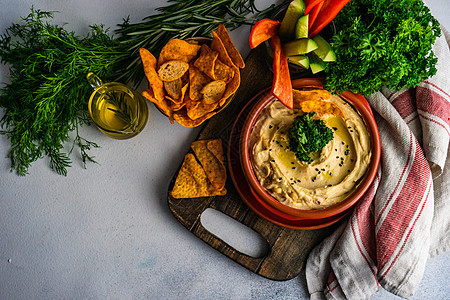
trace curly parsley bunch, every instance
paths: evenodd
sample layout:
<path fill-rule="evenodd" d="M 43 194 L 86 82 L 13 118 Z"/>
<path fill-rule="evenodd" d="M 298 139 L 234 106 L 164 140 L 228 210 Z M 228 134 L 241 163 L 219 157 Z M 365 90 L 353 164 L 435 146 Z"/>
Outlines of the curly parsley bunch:
<path fill-rule="evenodd" d="M 431 49 L 436 39 L 441 33 L 438 21 L 431 14 L 429 10 L 421 0 L 351 0 L 341 11 L 334 20 L 338 32 L 333 37 L 331 43 L 337 58 L 335 63 L 327 65 L 327 74 L 325 88 L 339 92 L 349 90 L 366 95 L 372 94 L 384 86 L 396 90 L 413 87 L 435 74 L 437 59 Z"/>

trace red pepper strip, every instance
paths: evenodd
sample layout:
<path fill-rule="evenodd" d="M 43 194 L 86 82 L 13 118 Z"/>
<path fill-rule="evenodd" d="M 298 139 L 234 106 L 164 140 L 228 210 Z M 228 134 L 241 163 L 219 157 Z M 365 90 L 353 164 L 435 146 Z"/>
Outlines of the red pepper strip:
<path fill-rule="evenodd" d="M 313 25 L 309 30 L 309 37 L 312 37 L 319 33 L 322 29 L 332 21 L 341 10 L 350 0 L 325 0 L 321 10 L 318 15 Z"/>
<path fill-rule="evenodd" d="M 280 21 L 273 20 L 269 19 L 262 19 L 255 24 L 252 29 L 250 35 L 249 40 L 250 48 L 253 49 L 263 42 L 278 34 L 279 29 L 280 25 Z"/>
<path fill-rule="evenodd" d="M 310 30 L 318 16 L 321 10 L 324 3 L 324 2 L 325 1 L 321 2 L 312 8 L 310 12 L 309 13 L 308 26 L 308 30 Z"/>
<path fill-rule="evenodd" d="M 293 109 L 293 100 L 292 83 L 290 77 L 288 63 L 287 58 L 281 44 L 280 38 L 277 36 L 273 36 L 270 40 L 271 46 L 273 50 L 273 67 L 274 77 L 272 85 L 271 93 L 283 103 L 287 107 L 290 109 Z"/>
<path fill-rule="evenodd" d="M 305 13 L 304 13 L 305 15 L 309 13 L 312 9 L 314 7 L 320 3 L 320 2 L 324 2 L 324 0 L 310 0 L 310 2 L 309 0 L 307 4 L 305 0 L 306 9 L 305 7 Z"/>

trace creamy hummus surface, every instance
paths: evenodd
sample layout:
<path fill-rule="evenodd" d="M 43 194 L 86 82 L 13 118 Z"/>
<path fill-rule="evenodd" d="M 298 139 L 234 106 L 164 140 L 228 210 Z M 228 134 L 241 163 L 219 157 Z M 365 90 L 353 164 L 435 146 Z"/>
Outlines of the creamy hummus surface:
<path fill-rule="evenodd" d="M 291 110 L 287 108 L 279 101 L 274 101 L 263 110 L 256 122 L 251 135 L 249 148 L 252 165 L 256 176 L 264 189 L 281 203 L 295 208 L 308 210 L 325 208 L 343 200 L 356 188 L 369 166 L 371 157 L 370 136 L 363 120 L 357 112 L 343 99 L 337 95 L 333 95 L 326 101 L 330 101 L 339 107 L 345 117 L 328 114 L 318 115 L 334 133 L 334 138 L 319 152 L 311 154 L 311 163 L 302 162 L 297 159 L 293 151 L 289 150 L 289 130 L 296 117 L 305 113 L 298 109 Z"/>

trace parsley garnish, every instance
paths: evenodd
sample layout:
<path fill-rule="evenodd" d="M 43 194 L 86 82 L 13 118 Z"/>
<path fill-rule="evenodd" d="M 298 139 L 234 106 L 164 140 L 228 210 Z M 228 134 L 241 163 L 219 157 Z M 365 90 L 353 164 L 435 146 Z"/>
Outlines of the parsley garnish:
<path fill-rule="evenodd" d="M 351 0 L 339 13 L 334 20 L 337 31 L 330 43 L 336 54 L 336 62 L 327 64 L 326 69 L 327 74 L 325 88 L 339 92 L 350 90 L 367 96 L 379 90 L 383 85 L 395 90 L 413 87 L 435 74 L 437 58 L 431 50 L 436 38 L 441 34 L 438 21 L 431 15 L 429 10 L 421 0 Z"/>
<path fill-rule="evenodd" d="M 333 138 L 333 131 L 325 125 L 323 121 L 319 119 L 311 120 L 317 113 L 311 112 L 298 117 L 294 120 L 293 124 L 289 131 L 289 138 L 290 148 L 295 154 L 300 161 L 309 162 L 311 161 L 310 154 L 319 151 L 329 143 Z"/>

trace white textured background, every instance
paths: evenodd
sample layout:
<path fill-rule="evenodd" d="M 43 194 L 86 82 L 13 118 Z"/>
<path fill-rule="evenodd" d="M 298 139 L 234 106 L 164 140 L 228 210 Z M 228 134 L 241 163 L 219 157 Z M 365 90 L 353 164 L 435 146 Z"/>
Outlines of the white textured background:
<path fill-rule="evenodd" d="M 270 281 L 254 274 L 227 258 L 198 239 L 177 222 L 168 209 L 166 202 L 167 185 L 198 131 L 171 124 L 150 104 L 149 122 L 143 133 L 129 140 L 119 141 L 106 138 L 92 126 L 82 129 L 81 135 L 100 144 L 101 148 L 93 151 L 100 165 L 88 165 L 87 170 L 82 169 L 78 156 L 73 157 L 74 163 L 67 177 L 57 175 L 49 169 L 47 158 L 34 163 L 25 178 L 9 172 L 10 162 L 6 157 L 10 145 L 6 137 L 0 135 L 0 299 L 241 299 L 308 299 L 304 274 L 285 282 Z M 32 5 L 37 9 L 59 11 L 54 20 L 79 34 L 87 33 L 89 23 L 104 24 L 113 30 L 128 14 L 134 22 L 154 13 L 154 9 L 167 3 L 163 0 L 108 1 L 92 0 L 38 1 L 0 0 L 0 34 L 12 23 L 27 15 Z M 448 270 L 450 266 L 450 253 L 429 260 L 423 281 L 414 299 L 450 299 Z M 257 237 L 247 235 L 244 230 L 211 213 L 203 219 L 210 231 L 216 229 L 227 241 L 251 253 L 258 253 L 262 245 Z M 450 2 L 446 0 L 427 1 L 433 13 L 446 27 L 450 28 Z M 245 58 L 249 51 L 247 43 L 249 27 L 232 32 L 232 36 Z M 373 299 L 396 299 L 399 298 L 381 290 Z M 7 82 L 7 68 L 0 65 L 0 82 Z M 273 2 L 266 0 L 260 0 L 257 7 L 264 8 Z"/>

